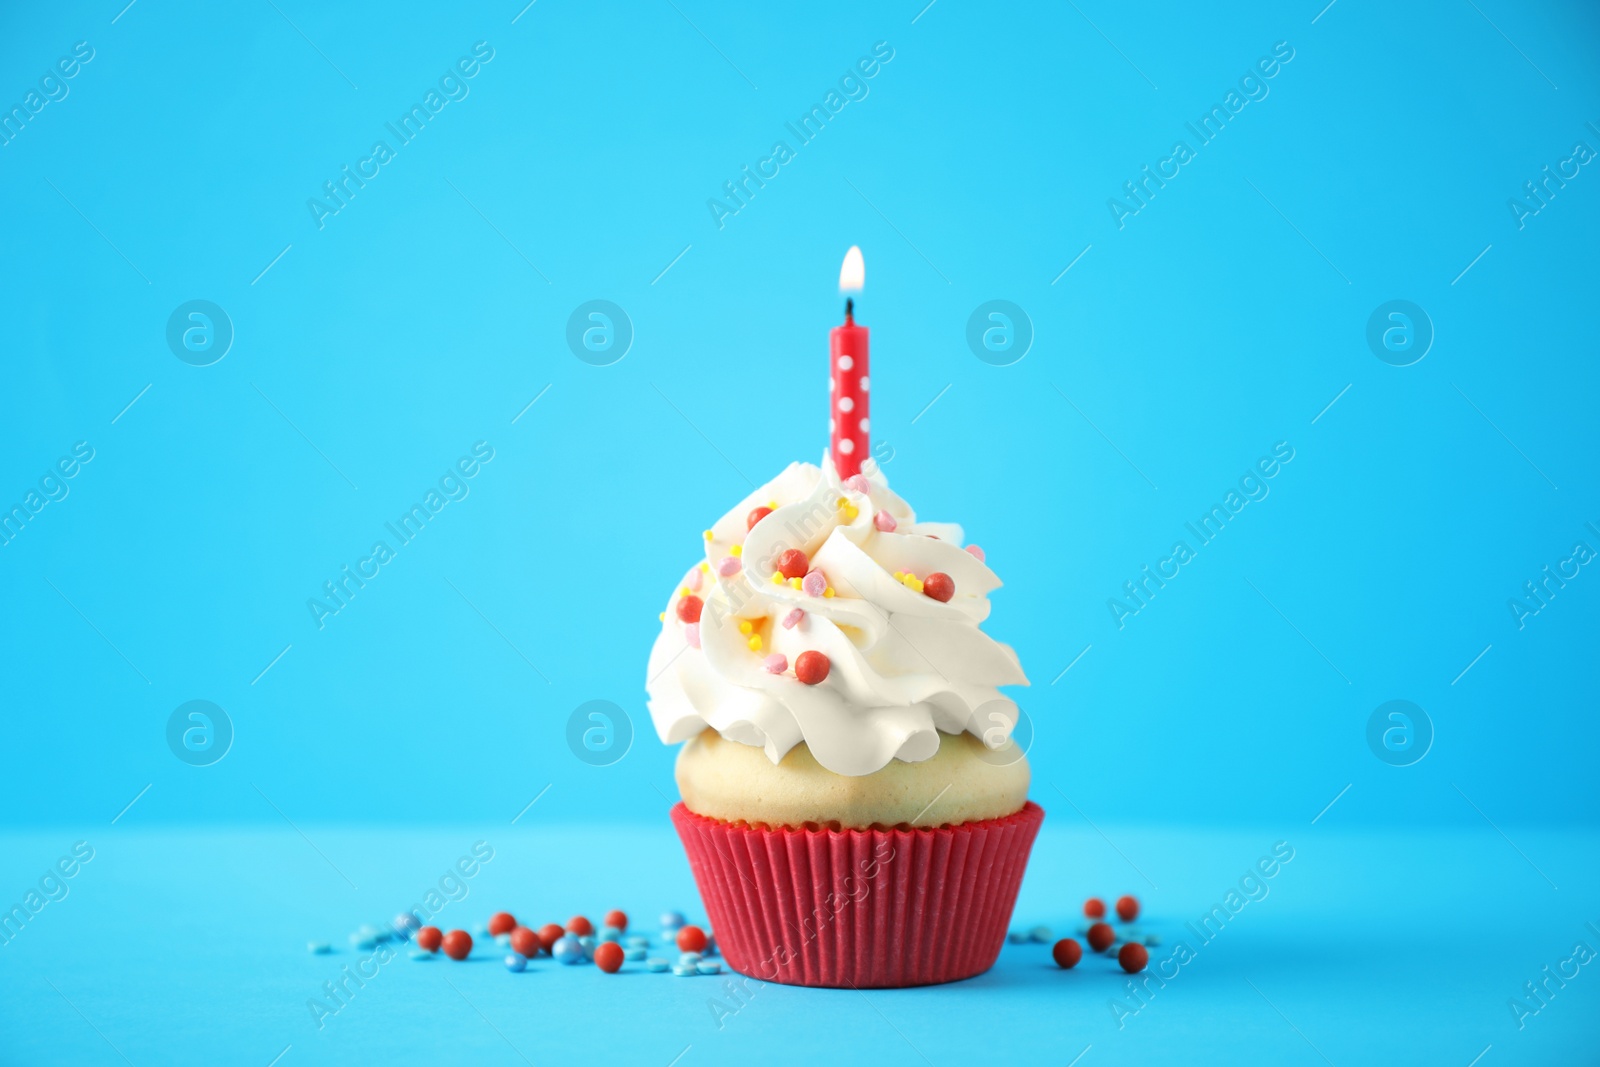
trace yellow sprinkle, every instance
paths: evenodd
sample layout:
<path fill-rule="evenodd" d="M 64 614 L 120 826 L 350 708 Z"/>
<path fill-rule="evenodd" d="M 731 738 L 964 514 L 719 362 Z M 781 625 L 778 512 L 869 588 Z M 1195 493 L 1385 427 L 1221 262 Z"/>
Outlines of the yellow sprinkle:
<path fill-rule="evenodd" d="M 784 580 L 781 572 L 774 571 L 772 575 L 772 584 L 777 585 L 782 585 Z"/>
<path fill-rule="evenodd" d="M 845 509 L 845 516 L 848 521 L 853 521 L 859 516 L 859 508 L 853 505 L 847 505 Z"/>
<path fill-rule="evenodd" d="M 729 551 L 730 555 L 737 558 L 742 556 L 742 545 L 737 545 L 737 544 L 730 547 Z"/>
<path fill-rule="evenodd" d="M 680 597 L 686 597 L 691 595 L 691 590 L 686 586 L 680 588 Z"/>
<path fill-rule="evenodd" d="M 766 506 L 772 510 L 776 510 L 779 506 L 776 501 L 768 501 Z"/>
<path fill-rule="evenodd" d="M 704 539 L 708 542 L 712 540 L 714 535 L 712 530 L 708 529 L 703 531 L 703 535 Z"/>
<path fill-rule="evenodd" d="M 896 580 L 903 581 L 905 577 L 904 572 L 900 571 L 896 571 L 893 576 Z"/>
<path fill-rule="evenodd" d="M 741 634 L 750 635 L 753 631 L 753 626 L 751 622 L 747 620 L 743 620 L 739 623 L 738 628 Z"/>
<path fill-rule="evenodd" d="M 835 502 L 836 509 L 840 509 L 845 508 L 848 504 L 848 500 L 844 497 L 840 497 Z"/>
<path fill-rule="evenodd" d="M 699 564 L 699 568 L 702 573 L 709 573 L 709 564 L 706 562 L 702 562 Z"/>
<path fill-rule="evenodd" d="M 824 597 L 827 598 L 833 598 L 835 595 L 835 591 L 831 586 L 825 588 Z"/>
<path fill-rule="evenodd" d="M 803 580 L 800 578 L 793 578 L 789 580 L 790 586 L 798 591 L 803 588 Z"/>
<path fill-rule="evenodd" d="M 658 615 L 658 620 L 664 622 L 665 618 L 665 612 L 663 612 Z"/>
<path fill-rule="evenodd" d="M 921 594 L 924 590 L 923 582 L 917 579 L 913 579 L 908 585 L 914 591 Z"/>
<path fill-rule="evenodd" d="M 753 651 L 760 651 L 763 644 L 762 639 L 760 635 L 751 635 L 747 643 L 748 647 Z"/>

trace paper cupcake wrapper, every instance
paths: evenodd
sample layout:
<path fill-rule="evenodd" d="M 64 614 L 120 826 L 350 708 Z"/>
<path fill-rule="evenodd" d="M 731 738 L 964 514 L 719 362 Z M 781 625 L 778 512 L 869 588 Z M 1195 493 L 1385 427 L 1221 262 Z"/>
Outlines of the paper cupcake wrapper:
<path fill-rule="evenodd" d="M 1001 950 L 1032 844 L 1045 813 L 1031 801 L 1020 811 L 1008 817 L 927 829 L 845 830 L 794 828 L 765 829 L 703 817 L 677 803 L 670 814 L 684 844 L 720 951 L 731 969 L 759 980 L 806 986 L 872 988 L 917 986 L 960 980 L 989 970 Z"/>

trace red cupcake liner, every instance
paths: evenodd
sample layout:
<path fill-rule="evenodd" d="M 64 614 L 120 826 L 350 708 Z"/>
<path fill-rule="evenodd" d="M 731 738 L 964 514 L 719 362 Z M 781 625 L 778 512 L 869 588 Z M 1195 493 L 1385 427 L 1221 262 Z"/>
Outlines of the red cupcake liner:
<path fill-rule="evenodd" d="M 759 980 L 806 986 L 876 988 L 928 985 L 969 978 L 990 969 L 1001 950 L 1032 844 L 1043 819 L 1043 809 L 1031 802 L 1014 815 L 935 828 L 874 830 L 766 829 L 699 816 L 679 802 L 670 814 L 683 842 L 721 954 L 731 969 Z"/>

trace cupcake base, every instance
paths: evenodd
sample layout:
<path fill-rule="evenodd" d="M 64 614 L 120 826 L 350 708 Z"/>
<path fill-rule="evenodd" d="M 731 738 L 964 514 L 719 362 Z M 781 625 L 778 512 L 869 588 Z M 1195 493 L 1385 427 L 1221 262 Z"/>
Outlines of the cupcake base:
<path fill-rule="evenodd" d="M 765 829 L 698 816 L 679 802 L 670 814 L 686 849 L 720 951 L 732 970 L 763 981 L 820 987 L 881 988 L 935 984 L 969 978 L 990 969 L 1002 947 L 1031 846 L 1045 814 L 1039 806 L 1029 801 L 1021 811 L 1005 817 L 934 828 L 851 830 L 796 828 Z"/>

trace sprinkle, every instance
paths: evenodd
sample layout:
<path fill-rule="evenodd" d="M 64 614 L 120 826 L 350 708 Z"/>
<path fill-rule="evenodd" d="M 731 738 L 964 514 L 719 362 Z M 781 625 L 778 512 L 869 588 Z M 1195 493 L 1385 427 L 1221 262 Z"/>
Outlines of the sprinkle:
<path fill-rule="evenodd" d="M 693 591 L 686 585 L 680 588 L 678 596 L 687 597 Z"/>
<path fill-rule="evenodd" d="M 771 580 L 773 585 L 782 585 L 784 581 L 783 576 L 780 571 L 774 571 Z"/>
<path fill-rule="evenodd" d="M 750 650 L 758 652 L 762 649 L 763 643 L 760 634 L 752 634 L 748 639 L 747 644 Z"/>
<path fill-rule="evenodd" d="M 731 556 L 723 558 L 718 565 L 718 573 L 724 577 L 730 577 L 738 573 L 741 569 L 742 565 L 738 559 Z"/>
<path fill-rule="evenodd" d="M 646 967 L 650 972 L 657 973 L 664 973 L 668 971 L 670 966 L 667 960 L 656 958 L 652 958 L 646 961 Z"/>
<path fill-rule="evenodd" d="M 307 943 L 307 951 L 313 954 L 328 954 L 332 952 L 331 945 L 326 942 L 313 941 Z"/>
<path fill-rule="evenodd" d="M 706 541 L 710 541 L 713 540 L 714 535 L 712 530 L 708 529 L 703 531 L 703 536 Z"/>
<path fill-rule="evenodd" d="M 795 662 L 795 673 L 798 680 L 807 685 L 817 685 L 826 679 L 830 670 L 830 661 L 826 655 L 813 649 L 800 653 Z"/>
<path fill-rule="evenodd" d="M 965 550 L 979 561 L 984 562 L 986 557 L 983 549 L 975 544 L 967 545 Z"/>
<path fill-rule="evenodd" d="M 768 501 L 767 506 L 775 511 L 779 506 L 776 501 Z"/>
<path fill-rule="evenodd" d="M 796 580 L 796 588 L 802 588 L 805 593 L 810 596 L 822 596 L 827 586 L 825 577 L 820 570 L 813 570 L 807 574 L 803 580 Z"/>
<path fill-rule="evenodd" d="M 753 632 L 753 624 L 748 620 L 741 620 L 738 625 L 739 632 L 747 636 Z"/>
<path fill-rule="evenodd" d="M 845 517 L 847 521 L 854 521 L 859 515 L 859 508 L 854 505 L 847 505 L 844 511 Z"/>
<path fill-rule="evenodd" d="M 689 590 L 697 592 L 702 588 L 704 579 L 702 570 L 698 568 L 691 571 L 687 581 Z"/>
<path fill-rule="evenodd" d="M 904 581 L 905 577 L 905 573 L 897 570 L 893 574 L 894 578 L 898 581 Z"/>
<path fill-rule="evenodd" d="M 830 586 L 825 589 L 824 594 L 824 598 L 832 598 L 835 596 L 835 592 L 834 588 Z"/>
<path fill-rule="evenodd" d="M 897 527 L 897 521 L 885 510 L 881 510 L 874 516 L 874 524 L 879 531 L 886 532 L 894 532 Z"/>
<path fill-rule="evenodd" d="M 862 475 L 856 474 L 844 480 L 843 484 L 846 488 L 858 493 L 867 494 L 870 492 L 870 485 Z"/>
<path fill-rule="evenodd" d="M 703 961 L 697 964 L 697 970 L 700 975 L 715 975 L 721 972 L 721 965 L 714 961 Z"/>
<path fill-rule="evenodd" d="M 642 946 L 635 946 L 624 949 L 624 957 L 626 960 L 635 962 L 645 960 L 647 956 L 647 949 Z"/>
<path fill-rule="evenodd" d="M 709 564 L 705 562 L 701 562 L 698 569 L 702 573 L 709 573 Z"/>
<path fill-rule="evenodd" d="M 788 664 L 787 658 L 784 654 L 778 653 L 774 653 L 766 657 L 764 664 L 765 669 L 770 673 L 777 674 L 782 674 L 787 670 Z"/>
<path fill-rule="evenodd" d="M 658 614 L 658 619 L 664 623 L 665 617 L 665 611 Z"/>
<path fill-rule="evenodd" d="M 701 648 L 700 627 L 699 623 L 693 623 L 684 625 L 684 634 L 687 644 L 691 647 L 697 649 Z"/>
<path fill-rule="evenodd" d="M 798 578 L 793 578 L 789 580 L 789 585 L 796 590 L 804 590 L 804 579 Z"/>
<path fill-rule="evenodd" d="M 803 619 L 805 614 L 804 610 L 800 608 L 794 608 L 782 619 L 782 625 L 787 629 L 791 629 Z"/>
<path fill-rule="evenodd" d="M 732 557 L 742 557 L 743 546 L 737 544 L 730 547 L 729 552 Z"/>
<path fill-rule="evenodd" d="M 839 497 L 835 502 L 835 509 L 842 509 L 848 506 L 849 502 L 847 498 L 843 497 Z"/>
<path fill-rule="evenodd" d="M 689 977 L 697 975 L 697 965 L 689 964 L 678 964 L 672 966 L 672 972 L 675 976 L 682 977 Z"/>

